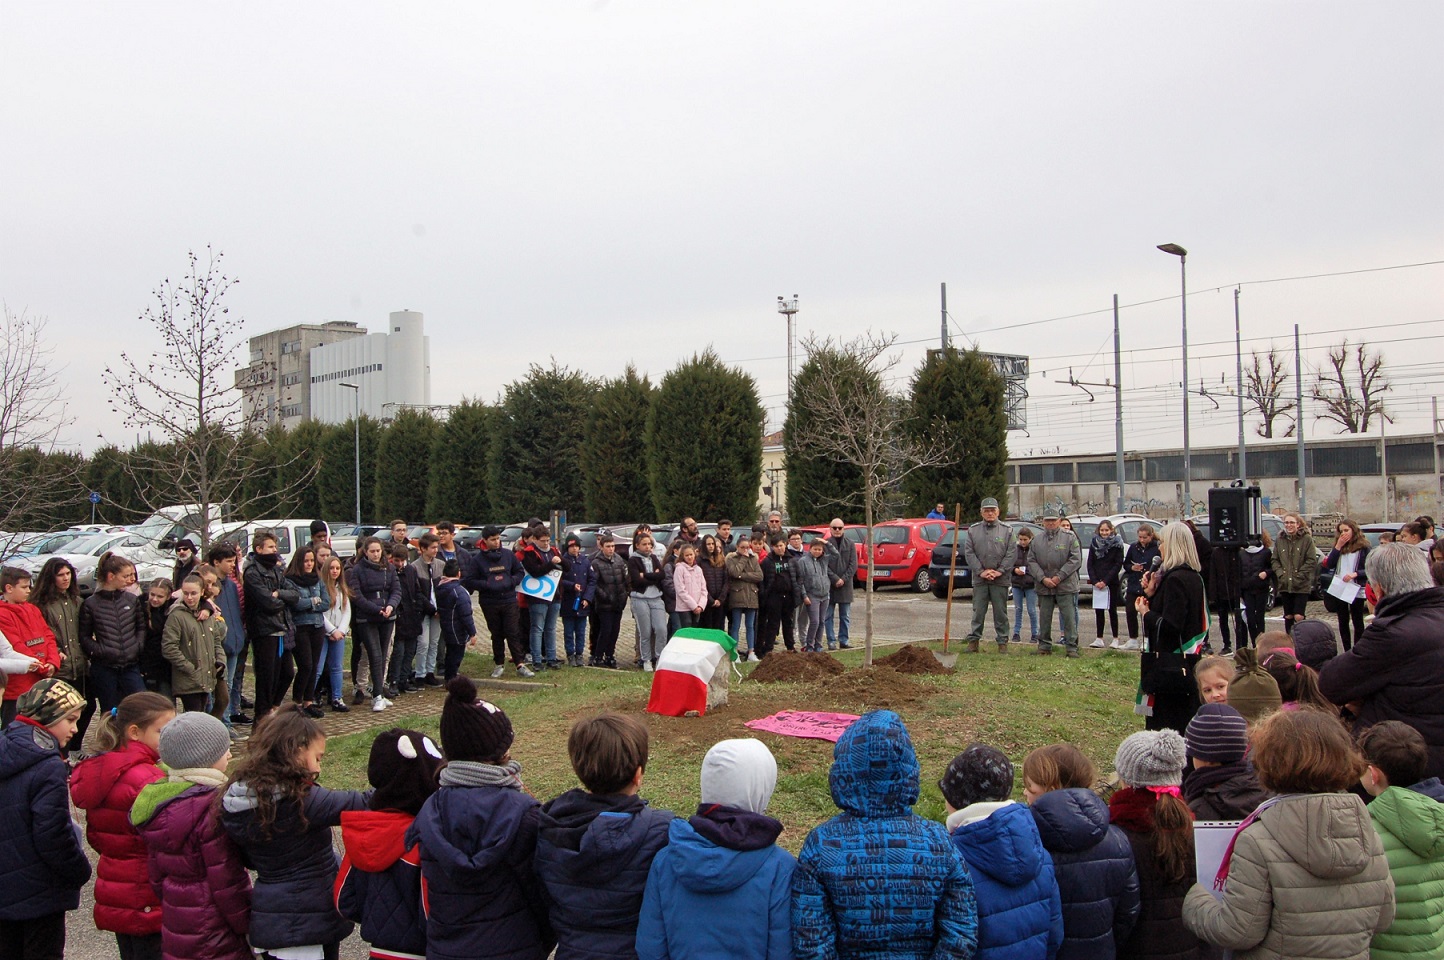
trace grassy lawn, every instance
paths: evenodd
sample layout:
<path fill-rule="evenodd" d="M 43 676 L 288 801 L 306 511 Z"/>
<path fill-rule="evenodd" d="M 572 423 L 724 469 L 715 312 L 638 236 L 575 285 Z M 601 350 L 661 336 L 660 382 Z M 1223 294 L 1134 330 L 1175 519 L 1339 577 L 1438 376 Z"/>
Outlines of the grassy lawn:
<path fill-rule="evenodd" d="M 644 714 L 651 676 L 629 671 L 570 669 L 545 675 L 550 683 L 532 691 L 481 691 L 506 711 L 517 733 L 512 755 L 523 764 L 522 776 L 530 792 L 544 801 L 576 785 L 566 753 L 567 732 L 573 720 L 605 708 L 642 716 L 652 732 L 651 753 L 642 793 L 655 805 L 689 815 L 696 807 L 700 764 L 708 748 L 720 738 L 756 736 L 768 744 L 779 764 L 779 782 L 769 811 L 787 827 L 780 841 L 795 853 L 809 829 L 836 813 L 827 787 L 832 743 L 753 733 L 743 723 L 785 709 L 831 710 L 858 714 L 883 706 L 897 711 L 907 723 L 922 766 L 921 815 L 941 820 L 945 810 L 936 784 L 951 759 L 971 740 L 985 741 L 1004 751 L 1018 768 L 1014 797 L 1021 799 L 1021 760 L 1034 747 L 1064 739 L 1077 745 L 1107 773 L 1120 740 L 1143 725 L 1132 712 L 1138 657 L 1124 653 L 1087 651 L 1081 660 L 1066 661 L 1060 649 L 1051 657 L 1037 657 L 1026 644 L 1004 656 L 992 652 L 960 657 L 953 675 L 903 676 L 889 670 L 862 670 L 860 650 L 840 654 L 848 673 L 817 684 L 733 682 L 728 705 L 701 718 L 670 718 Z M 370 744 L 381 725 L 370 731 L 330 739 L 321 783 L 334 787 L 363 788 Z M 424 730 L 438 739 L 438 717 L 407 716 L 401 704 L 386 715 L 387 724 Z M 491 662 L 469 657 L 464 668 L 470 676 L 484 676 Z"/>

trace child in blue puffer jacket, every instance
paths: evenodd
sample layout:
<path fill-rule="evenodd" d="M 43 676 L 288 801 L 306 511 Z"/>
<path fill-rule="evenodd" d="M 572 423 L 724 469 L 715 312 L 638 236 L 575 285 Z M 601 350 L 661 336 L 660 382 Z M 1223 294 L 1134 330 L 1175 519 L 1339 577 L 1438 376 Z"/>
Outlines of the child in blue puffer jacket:
<path fill-rule="evenodd" d="M 334 889 L 337 910 L 342 916 L 361 925 L 360 937 L 371 946 L 370 957 L 385 960 L 404 955 L 421 956 L 426 953 L 426 923 L 423 912 L 419 845 L 405 842 L 405 835 L 426 801 L 437 789 L 437 776 L 444 762 L 440 751 L 429 737 L 417 731 L 394 728 L 380 733 L 372 744 L 367 768 L 368 780 L 374 788 L 366 809 L 342 812 L 341 827 L 345 852 Z"/>
<path fill-rule="evenodd" d="M 910 812 L 919 795 L 919 764 L 907 731 L 898 714 L 885 710 L 868 713 L 852 724 L 837 742 L 829 776 L 832 798 L 842 812 L 813 830 L 804 843 L 793 879 L 792 921 L 794 954 L 800 960 L 869 960 L 874 958 L 970 960 L 977 946 L 977 910 L 970 874 L 941 826 Z"/>
<path fill-rule="evenodd" d="M 939 785 L 948 808 L 947 827 L 954 845 L 971 871 L 978 908 L 978 960 L 1053 960 L 1063 939 L 1061 902 L 1053 866 L 1028 807 L 1011 801 L 1015 770 L 1006 756 L 991 746 L 973 742 L 950 763 Z"/>
<path fill-rule="evenodd" d="M 797 860 L 776 844 L 782 823 L 764 814 L 778 778 L 776 761 L 766 746 L 755 738 L 719 741 L 706 755 L 701 770 L 701 802 L 695 816 L 671 821 L 668 846 L 657 854 L 648 877 L 637 934 L 638 960 L 789 960 L 792 956 L 790 912 L 791 881 Z M 698 922 L 703 918 L 716 918 L 718 922 Z M 766 917 L 757 915 L 765 905 Z"/>

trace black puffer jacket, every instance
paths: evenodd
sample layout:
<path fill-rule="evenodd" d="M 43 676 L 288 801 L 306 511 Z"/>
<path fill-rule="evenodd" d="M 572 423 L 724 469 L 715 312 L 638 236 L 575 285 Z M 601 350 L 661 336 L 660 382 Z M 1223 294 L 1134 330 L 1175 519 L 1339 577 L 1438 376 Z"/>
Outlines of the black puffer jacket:
<path fill-rule="evenodd" d="M 266 567 L 253 552 L 247 559 L 243 576 L 244 594 L 244 610 L 247 634 L 252 638 L 283 635 L 292 627 L 291 608 L 299 598 L 299 592 L 287 582 L 282 565 L 278 562 L 275 566 Z"/>
<path fill-rule="evenodd" d="M 147 624 L 145 599 L 124 590 L 98 590 L 82 603 L 79 616 L 79 641 L 90 662 L 114 668 L 129 666 L 138 662 L 146 636 Z"/>
<path fill-rule="evenodd" d="M 591 567 L 595 582 L 594 605 L 598 610 L 621 611 L 626 609 L 630 587 L 628 562 L 615 552 L 610 560 L 599 553 L 591 559 Z"/>
<path fill-rule="evenodd" d="M 1058 960 L 1111 960 L 1133 930 L 1140 910 L 1139 882 L 1130 844 L 1123 830 L 1110 824 L 1108 806 L 1092 792 L 1080 787 L 1044 793 L 1030 806 L 1044 846 L 1053 858 L 1063 912 L 1064 942 L 1057 955 Z"/>
<path fill-rule="evenodd" d="M 1274 579 L 1272 568 L 1272 548 L 1261 546 L 1255 550 L 1243 549 L 1240 553 L 1239 559 L 1240 563 L 1241 591 L 1265 592 Z M 1268 574 L 1261 579 L 1259 573 Z"/>
<path fill-rule="evenodd" d="M 1209 573 L 1206 579 L 1208 585 L 1210 603 L 1216 609 L 1231 609 L 1239 604 L 1242 578 L 1241 549 L 1234 547 L 1213 547 L 1209 564 Z"/>
<path fill-rule="evenodd" d="M 356 563 L 346 575 L 353 599 L 353 619 L 358 622 L 379 623 L 395 619 L 402 596 L 401 584 L 395 570 L 386 560 L 378 564 L 363 558 Z M 380 610 L 391 607 L 391 617 L 383 617 Z"/>

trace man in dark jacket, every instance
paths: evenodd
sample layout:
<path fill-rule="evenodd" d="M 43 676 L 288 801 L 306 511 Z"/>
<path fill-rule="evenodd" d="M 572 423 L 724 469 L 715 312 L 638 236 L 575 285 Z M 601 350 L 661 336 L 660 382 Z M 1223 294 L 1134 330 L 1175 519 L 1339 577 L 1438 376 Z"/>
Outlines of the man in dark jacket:
<path fill-rule="evenodd" d="M 517 602 L 516 589 L 524 576 L 524 570 L 512 551 L 501 546 L 502 528 L 491 524 L 483 529 L 483 549 L 472 557 L 466 558 L 462 570 L 462 583 L 467 589 L 475 592 L 491 637 L 495 667 L 491 677 L 501 678 L 508 649 L 521 677 L 535 676 L 525 663 L 526 655 L 521 641 L 520 618 Z"/>
<path fill-rule="evenodd" d="M 597 621 L 593 634 L 589 666 L 616 667 L 615 650 L 622 617 L 626 610 L 630 586 L 627 562 L 617 553 L 615 539 L 609 534 L 603 533 L 598 535 L 598 552 L 591 560 L 589 575 Z"/>
<path fill-rule="evenodd" d="M 858 566 L 856 549 L 852 543 L 844 537 L 845 525 L 840 518 L 833 518 L 829 525 L 830 534 L 826 541 L 830 551 L 827 555 L 830 573 L 833 579 L 829 606 L 825 621 L 825 633 L 828 649 L 840 648 L 845 649 L 850 648 L 850 607 L 854 598 L 854 584 Z M 834 634 L 834 615 L 838 623 L 836 634 Z"/>
<path fill-rule="evenodd" d="M 248 559 L 243 576 L 247 633 L 253 643 L 256 694 L 255 717 L 262 717 L 284 700 L 286 690 L 295 674 L 290 652 L 285 647 L 286 636 L 292 630 L 291 607 L 299 598 L 299 592 L 287 583 L 281 564 L 275 534 L 268 530 L 260 530 L 253 537 L 253 553 Z"/>
<path fill-rule="evenodd" d="M 761 559 L 763 578 L 759 593 L 759 636 L 753 651 L 761 658 L 772 652 L 780 625 L 786 648 L 790 652 L 794 647 L 793 601 L 794 591 L 791 560 L 786 553 L 786 542 L 779 537 L 773 541 L 770 553 Z"/>
<path fill-rule="evenodd" d="M 1006 653 L 1008 640 L 1007 605 L 1011 587 L 1011 565 L 1015 552 L 1015 540 L 1013 528 L 999 520 L 999 504 L 994 497 L 982 499 L 980 507 L 982 520 L 969 526 L 964 544 L 965 561 L 970 571 L 972 590 L 972 626 L 967 638 L 966 652 L 978 653 L 988 609 L 992 607 L 996 643 L 1000 653 Z"/>
<path fill-rule="evenodd" d="M 240 698 L 243 672 L 248 646 L 241 603 L 240 590 L 233 578 L 236 556 L 233 547 L 224 543 L 213 546 L 207 555 L 207 562 L 217 570 L 219 592 L 215 600 L 227 627 L 223 645 L 226 657 L 230 707 L 224 719 L 229 730 L 235 724 L 249 724 L 253 720 L 243 712 Z M 340 691 L 336 691 L 333 696 L 340 696 Z"/>
<path fill-rule="evenodd" d="M 1354 716 L 1356 733 L 1387 719 L 1406 723 L 1421 733 L 1430 751 L 1425 777 L 1444 777 L 1444 641 L 1444 588 L 1435 586 L 1423 555 L 1411 544 L 1384 544 L 1370 551 L 1366 563 L 1367 579 L 1380 599 L 1373 619 L 1351 649 L 1323 665 L 1318 680 L 1322 693 L 1333 703 L 1347 706 Z"/>

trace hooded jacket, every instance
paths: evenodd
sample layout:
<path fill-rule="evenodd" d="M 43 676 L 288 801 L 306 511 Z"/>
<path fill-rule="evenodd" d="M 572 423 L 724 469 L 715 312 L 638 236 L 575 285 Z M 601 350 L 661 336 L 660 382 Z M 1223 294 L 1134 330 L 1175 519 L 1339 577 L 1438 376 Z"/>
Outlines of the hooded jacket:
<path fill-rule="evenodd" d="M 268 834 L 258 824 L 256 796 L 243 781 L 230 784 L 222 800 L 221 823 L 228 835 L 240 846 L 248 864 L 256 871 L 249 938 L 252 945 L 260 949 L 328 943 L 345 939 L 353 930 L 352 924 L 337 914 L 331 894 L 339 862 L 333 849 L 331 827 L 338 825 L 343 811 L 363 809 L 367 796 L 353 791 L 334 791 L 312 784 L 299 802 L 279 799 Z"/>
<path fill-rule="evenodd" d="M 1207 943 L 1233 950 L 1236 960 L 1305 960 L 1309 958 L 1367 959 L 1372 936 L 1389 928 L 1395 918 L 1394 890 L 1383 848 L 1361 799 L 1351 794 L 1323 793 L 1280 796 L 1235 837 L 1223 899 L 1216 899 L 1203 884 L 1194 884 L 1184 903 L 1183 916 L 1186 926 Z"/>
<path fill-rule="evenodd" d="M 111 668 L 127 667 L 138 662 L 146 634 L 146 600 L 126 590 L 98 590 L 82 602 L 79 617 L 79 640 L 91 663 Z"/>
<path fill-rule="evenodd" d="M 1107 804 L 1087 789 L 1071 788 L 1044 793 L 1030 807 L 1043 844 L 1052 857 L 1062 903 L 1064 941 L 1058 952 L 1058 960 L 1110 960 L 1127 940 L 1137 920 L 1140 907 L 1139 883 L 1131 847 L 1122 829 L 1111 825 Z"/>
<path fill-rule="evenodd" d="M 1300 593 L 1307 594 L 1311 592 L 1319 574 L 1319 552 L 1309 529 L 1302 529 L 1293 536 L 1283 533 L 1275 540 L 1270 563 L 1280 593 Z"/>
<path fill-rule="evenodd" d="M 478 635 L 470 595 L 458 579 L 438 583 L 436 589 L 438 622 L 444 643 L 449 646 L 465 645 L 469 640 Z"/>
<path fill-rule="evenodd" d="M 1262 787 L 1252 766 L 1246 758 L 1235 762 L 1213 767 L 1200 767 L 1190 772 L 1183 786 L 1183 796 L 1197 821 L 1234 821 L 1244 819 L 1271 795 Z"/>
<path fill-rule="evenodd" d="M 774 818 L 735 807 L 704 803 L 693 818 L 671 820 L 668 845 L 656 855 L 648 877 L 636 939 L 638 960 L 791 960 L 792 938 L 790 919 L 791 883 L 797 860 L 774 842 L 783 828 Z M 702 918 L 711 918 L 716 922 L 698 922 Z"/>
<path fill-rule="evenodd" d="M 1319 671 L 1319 689 L 1331 702 L 1342 704 L 1360 701 L 1355 732 L 1385 720 L 1399 720 L 1417 729 L 1430 749 L 1425 778 L 1444 776 L 1444 643 L 1444 588 L 1436 588 L 1384 597 L 1375 610 L 1375 616 L 1351 649 L 1329 661 Z"/>
<path fill-rule="evenodd" d="M 538 801 L 522 791 L 498 786 L 442 786 L 428 799 L 406 835 L 406 845 L 420 844 L 428 960 L 466 960 L 481 956 L 503 960 L 545 960 L 554 942 L 548 923 L 543 894 L 533 866 L 537 832 Z"/>
<path fill-rule="evenodd" d="M 224 676 L 225 658 L 224 643 L 225 623 L 214 614 L 203 622 L 197 618 L 197 611 L 191 609 L 183 602 L 177 602 L 172 606 L 163 631 L 161 648 L 169 667 L 173 691 L 176 695 L 212 692 L 217 676 Z"/>
<path fill-rule="evenodd" d="M 398 575 L 401 597 L 397 612 L 397 637 L 403 639 L 419 638 L 423 632 L 425 620 L 438 613 L 436 591 L 443 574 L 444 562 L 438 558 L 429 562 L 419 557 L 402 568 Z"/>
<path fill-rule="evenodd" d="M 1142 588 L 1142 576 L 1150 570 L 1153 560 L 1161 556 L 1157 540 L 1153 539 L 1146 547 L 1140 542 L 1136 542 L 1128 547 L 1124 560 L 1124 574 L 1127 596 L 1130 601 L 1145 594 Z M 1143 569 L 1138 571 L 1133 570 L 1133 565 L 1140 565 Z"/>
<path fill-rule="evenodd" d="M 1272 548 L 1261 545 L 1253 545 L 1244 548 L 1239 554 L 1241 593 L 1258 592 L 1266 592 L 1274 577 L 1272 566 Z M 1260 577 L 1261 572 L 1267 576 Z"/>
<path fill-rule="evenodd" d="M 831 795 L 841 812 L 811 831 L 803 845 L 793 880 L 792 922 L 797 960 L 853 960 L 972 957 L 978 941 L 977 912 L 971 877 L 942 825 L 920 818 L 911 811 L 919 796 L 919 764 L 906 729 L 897 714 L 886 710 L 870 712 L 853 723 L 837 742 L 829 775 Z"/>
<path fill-rule="evenodd" d="M 637 795 L 595 795 L 575 788 L 544 804 L 540 813 L 535 861 L 537 873 L 547 892 L 551 921 L 559 941 L 555 960 L 569 960 L 636 957 L 637 926 L 648 873 L 656 854 L 666 845 L 673 813 L 653 808 Z"/>
<path fill-rule="evenodd" d="M 138 740 L 130 740 L 121 748 L 91 757 L 76 766 L 71 776 L 70 793 L 75 805 L 86 812 L 86 836 L 91 846 L 100 854 L 95 887 L 94 921 L 98 929 L 136 936 L 152 935 L 161 932 L 162 922 L 159 896 L 151 886 L 144 843 L 130 822 L 131 808 L 143 787 L 166 778 L 155 749 Z"/>
<path fill-rule="evenodd" d="M 79 619 L 80 601 L 63 594 L 42 608 L 42 613 L 55 638 L 57 649 L 65 656 L 56 675 L 74 686 L 77 681 L 84 682 L 88 677 L 88 659 L 79 642 Z"/>
<path fill-rule="evenodd" d="M 1444 957 L 1444 881 L 1444 806 L 1427 796 L 1408 789 L 1389 787 L 1369 803 L 1367 809 L 1381 840 L 1395 889 L 1396 916 L 1393 925 L 1373 937 L 1370 956 L 1376 960 L 1392 958 Z"/>
<path fill-rule="evenodd" d="M 705 610 L 709 602 L 709 598 L 705 576 L 700 565 L 696 563 L 691 564 L 679 562 L 672 566 L 672 573 L 676 594 L 676 599 L 678 610 L 690 612 L 699 607 Z"/>
<path fill-rule="evenodd" d="M 727 557 L 726 566 L 729 581 L 726 607 L 730 609 L 757 609 L 759 588 L 763 574 L 758 558 L 753 554 L 744 555 L 739 552 L 734 552 Z"/>
<path fill-rule="evenodd" d="M 1061 900 L 1051 859 L 1044 848 L 1032 815 L 1027 807 L 1009 801 L 973 804 L 949 815 L 948 826 L 953 844 L 971 871 L 978 910 L 978 939 L 977 960 L 1053 960 L 1064 939 Z"/>
<path fill-rule="evenodd" d="M 422 957 L 427 953 L 426 922 L 422 906 L 422 886 L 419 846 L 404 839 L 414 819 L 409 813 L 392 810 L 360 810 L 341 813 L 342 838 L 345 851 L 333 889 L 338 914 L 361 925 L 360 938 L 372 946 L 371 956 L 380 958 Z"/>
<path fill-rule="evenodd" d="M 0 631 L 8 640 L 15 652 L 46 664 L 58 671 L 62 665 L 55 637 L 39 608 L 30 603 L 0 603 Z M 4 700 L 15 700 L 30 689 L 43 676 L 38 671 L 10 675 L 4 689 Z"/>
<path fill-rule="evenodd" d="M 144 787 L 131 809 L 131 821 L 147 847 L 149 877 L 163 904 L 161 932 L 163 960 L 251 960 L 252 956 L 246 937 L 250 926 L 251 883 L 239 849 L 222 828 L 214 814 L 215 786 L 179 780 L 164 780 Z"/>
<path fill-rule="evenodd" d="M 60 745 L 50 731 L 21 715 L 0 733 L 0 820 L 4 825 L 4 840 L 0 844 L 0 920 L 28 920 L 79 907 L 80 889 L 91 877 L 91 867 L 83 850 L 79 827 L 72 821 L 66 787 L 67 767 L 59 752 Z"/>
<path fill-rule="evenodd" d="M 370 623 L 382 623 L 395 620 L 402 595 L 400 582 L 395 570 L 387 560 L 375 564 L 367 558 L 360 558 L 347 573 L 347 582 L 352 596 L 353 622 Z M 391 608 L 391 617 L 383 617 L 380 610 Z"/>
<path fill-rule="evenodd" d="M 1425 795 L 1438 802 L 1444 802 L 1444 786 L 1439 777 L 1431 777 L 1412 785 L 1407 789 Z"/>
<path fill-rule="evenodd" d="M 561 605 L 561 615 L 572 618 L 583 616 L 587 610 L 579 606 L 579 601 L 586 601 L 589 607 L 594 600 L 596 583 L 592 573 L 591 560 L 586 554 L 580 552 L 573 558 L 569 551 L 562 555 L 562 576 L 557 595 Z"/>
<path fill-rule="evenodd" d="M 503 547 L 492 550 L 482 550 L 462 562 L 462 582 L 467 589 L 476 592 L 479 605 L 483 607 L 499 607 L 517 604 L 516 589 L 523 579 L 524 570 L 513 552 Z"/>

